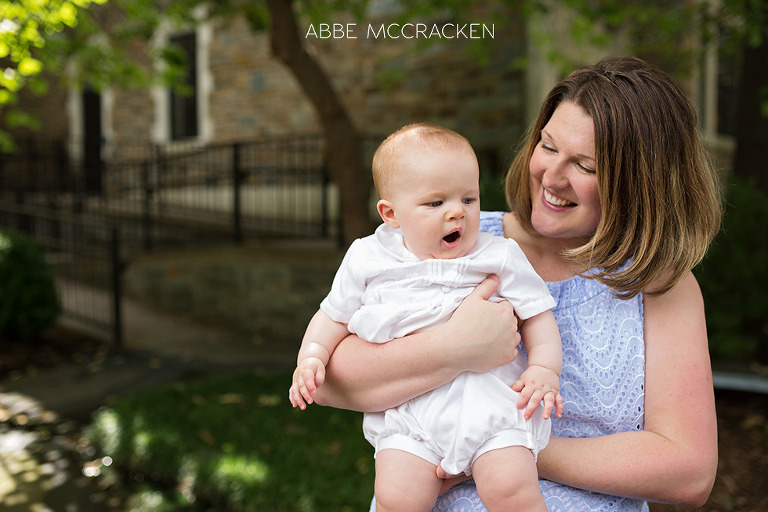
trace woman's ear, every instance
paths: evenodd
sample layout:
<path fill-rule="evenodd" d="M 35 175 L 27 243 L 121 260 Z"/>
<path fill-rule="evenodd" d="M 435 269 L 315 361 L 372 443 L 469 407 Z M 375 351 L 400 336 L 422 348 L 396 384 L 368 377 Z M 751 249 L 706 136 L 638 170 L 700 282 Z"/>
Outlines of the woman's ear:
<path fill-rule="evenodd" d="M 393 228 L 399 228 L 399 225 L 394 208 L 391 202 L 387 200 L 379 200 L 377 203 L 377 210 L 384 223 L 388 225 Z"/>

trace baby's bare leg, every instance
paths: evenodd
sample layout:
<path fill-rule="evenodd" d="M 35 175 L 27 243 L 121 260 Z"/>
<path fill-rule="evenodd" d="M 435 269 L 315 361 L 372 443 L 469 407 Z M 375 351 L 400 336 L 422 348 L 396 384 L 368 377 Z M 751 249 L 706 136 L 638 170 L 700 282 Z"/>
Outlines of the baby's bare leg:
<path fill-rule="evenodd" d="M 385 449 L 377 453 L 375 463 L 375 488 L 376 508 L 377 512 L 427 512 L 432 509 L 437 499 L 442 481 L 436 477 L 436 466 L 417 456 L 404 451 L 393 449 Z"/>
<path fill-rule="evenodd" d="M 538 486 L 538 479 L 535 461 L 531 450 L 520 446 L 515 446 L 486 452 L 474 462 L 472 469 L 478 493 L 489 512 L 517 510 L 525 511 L 548 512 Z"/>

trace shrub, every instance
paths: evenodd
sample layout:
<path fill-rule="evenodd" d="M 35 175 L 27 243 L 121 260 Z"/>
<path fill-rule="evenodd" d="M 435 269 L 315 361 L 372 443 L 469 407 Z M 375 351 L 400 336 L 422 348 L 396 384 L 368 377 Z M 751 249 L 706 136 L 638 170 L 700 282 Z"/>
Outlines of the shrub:
<path fill-rule="evenodd" d="M 765 307 L 768 301 L 768 239 L 764 235 L 768 218 L 768 196 L 753 183 L 734 178 L 726 190 L 726 205 L 722 228 L 701 265 L 695 271 L 704 296 L 711 356 L 715 358 L 737 360 L 768 360 L 768 317 L 765 313 Z"/>
<path fill-rule="evenodd" d="M 0 339 L 8 341 L 30 341 L 54 323 L 61 309 L 54 282 L 53 271 L 44 259 L 43 248 L 26 236 L 12 231 L 0 232 Z"/>

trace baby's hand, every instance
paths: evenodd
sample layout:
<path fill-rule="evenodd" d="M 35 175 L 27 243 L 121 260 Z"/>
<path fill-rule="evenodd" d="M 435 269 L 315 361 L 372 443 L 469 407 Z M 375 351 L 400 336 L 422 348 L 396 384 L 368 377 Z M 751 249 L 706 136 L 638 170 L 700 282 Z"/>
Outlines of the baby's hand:
<path fill-rule="evenodd" d="M 530 419 L 540 402 L 544 402 L 543 419 L 549 419 L 554 408 L 557 417 L 561 417 L 563 412 L 563 400 L 559 390 L 559 376 L 552 370 L 541 366 L 531 365 L 526 369 L 518 380 L 511 386 L 513 390 L 520 393 L 517 405 L 519 409 L 525 408 L 524 418 Z"/>
<path fill-rule="evenodd" d="M 313 357 L 308 357 L 300 361 L 293 375 L 293 382 L 289 392 L 289 398 L 294 408 L 298 407 L 302 410 L 306 409 L 306 405 L 313 403 L 313 394 L 317 391 L 324 381 L 325 377 L 325 365 L 319 358 Z"/>

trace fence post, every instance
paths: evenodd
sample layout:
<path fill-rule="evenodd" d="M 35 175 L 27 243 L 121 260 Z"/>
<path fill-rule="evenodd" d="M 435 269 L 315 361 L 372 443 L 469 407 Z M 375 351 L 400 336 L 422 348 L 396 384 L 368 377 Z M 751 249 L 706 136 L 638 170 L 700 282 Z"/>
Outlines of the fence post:
<path fill-rule="evenodd" d="M 233 184 L 233 225 L 234 239 L 236 243 L 240 243 L 244 240 L 242 225 L 242 216 L 241 193 L 243 174 L 241 170 L 241 143 L 238 142 L 233 144 L 232 160 Z"/>
<path fill-rule="evenodd" d="M 328 238 L 330 233 L 330 209 L 329 190 L 331 182 L 326 162 L 324 163 L 321 170 L 322 175 L 321 210 L 321 234 L 323 238 Z M 337 233 L 336 234 L 336 242 L 339 248 L 344 247 L 343 220 L 341 206 L 339 206 L 338 216 L 336 224 Z"/>
<path fill-rule="evenodd" d="M 144 248 L 147 252 L 152 250 L 152 228 L 151 207 L 153 191 L 150 182 L 150 171 L 149 173 L 150 162 L 146 161 L 142 163 L 141 176 L 141 187 L 144 192 L 144 195 L 142 205 L 142 225 Z"/>
<path fill-rule="evenodd" d="M 22 232 L 30 235 L 33 234 L 33 227 L 32 216 L 27 212 L 28 208 L 25 199 L 25 193 L 22 189 L 16 191 L 16 202 L 19 206 L 16 216 L 16 229 Z"/>
<path fill-rule="evenodd" d="M 165 213 L 166 209 L 164 202 L 165 186 L 165 179 L 167 178 L 168 170 L 168 166 L 161 144 L 155 144 L 154 149 L 153 161 L 157 170 L 156 173 L 154 190 L 155 194 L 154 200 L 156 204 L 156 211 L 160 214 Z M 149 184 L 149 177 L 147 181 Z"/>
<path fill-rule="evenodd" d="M 123 342 L 122 301 L 122 285 L 121 281 L 122 271 L 122 262 L 120 256 L 120 246 L 119 231 L 117 227 L 111 227 L 111 256 L 112 276 L 113 334 L 113 340 L 118 348 L 122 348 Z"/>
<path fill-rule="evenodd" d="M 65 178 L 67 170 L 68 160 L 68 156 L 64 140 L 58 140 L 55 142 L 56 156 L 56 161 L 54 169 L 54 176 L 49 188 L 49 196 L 57 203 L 57 207 L 61 202 L 61 198 L 67 191 L 65 185 Z"/>
<path fill-rule="evenodd" d="M 329 228 L 329 206 L 328 189 L 330 182 L 327 169 L 327 166 L 324 162 L 321 169 L 321 178 L 322 182 L 321 191 L 321 235 L 324 239 L 328 236 Z"/>

